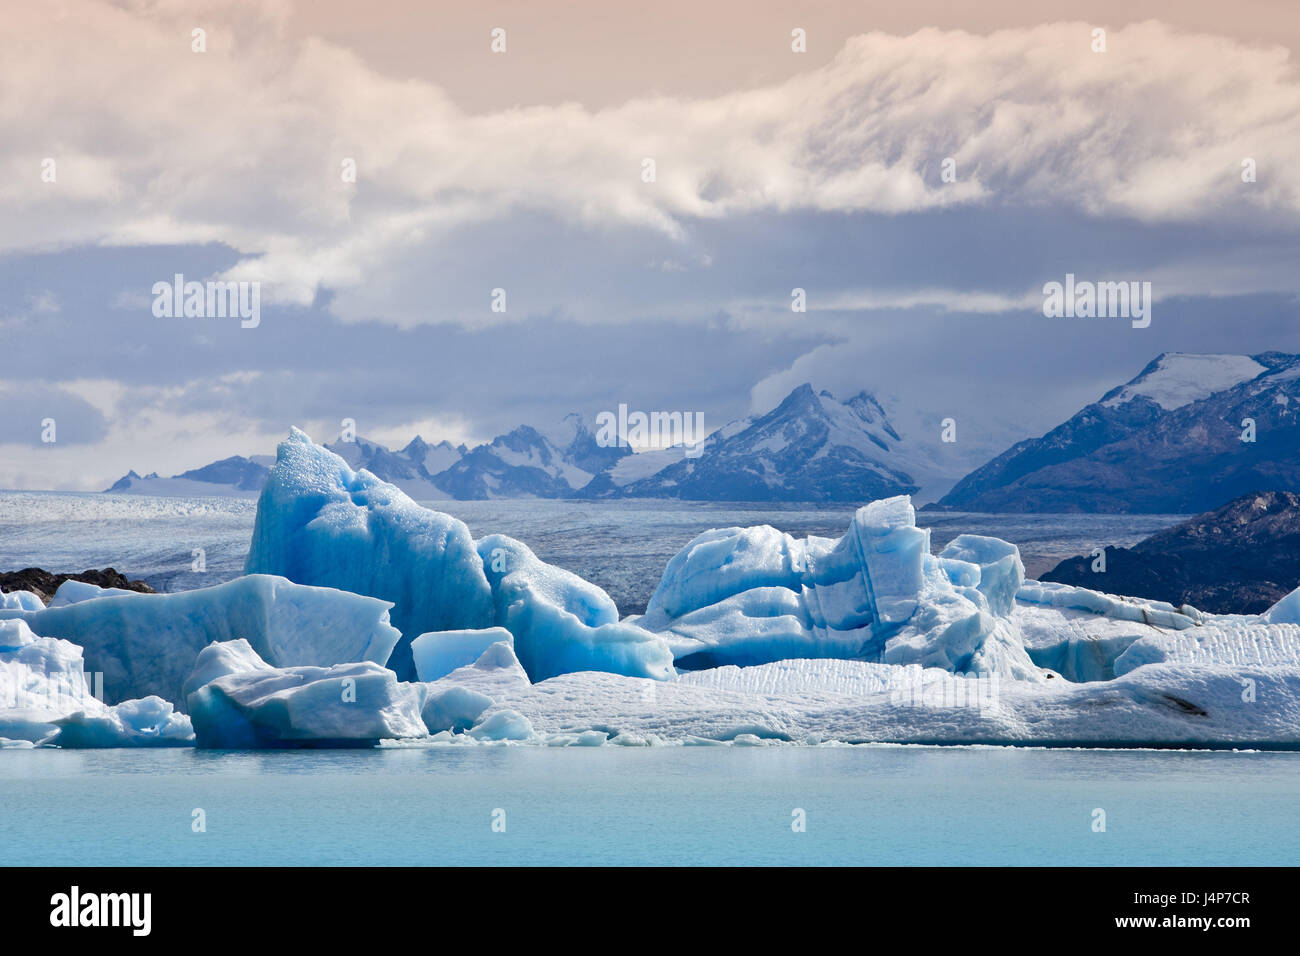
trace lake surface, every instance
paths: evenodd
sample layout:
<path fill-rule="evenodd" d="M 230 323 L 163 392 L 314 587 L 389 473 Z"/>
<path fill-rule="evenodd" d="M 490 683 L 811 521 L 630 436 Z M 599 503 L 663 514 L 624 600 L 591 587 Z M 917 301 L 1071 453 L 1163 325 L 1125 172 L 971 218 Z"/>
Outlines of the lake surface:
<path fill-rule="evenodd" d="M 57 572 L 112 567 L 159 590 L 186 590 L 220 583 L 241 574 L 251 538 L 257 502 L 250 498 L 162 498 L 142 496 L 35 492 L 0 492 L 0 571 L 36 566 Z M 795 536 L 842 536 L 855 510 L 854 506 L 768 503 L 745 505 L 642 500 L 599 502 L 533 500 L 521 501 L 434 502 L 427 505 L 464 520 L 476 538 L 497 531 L 524 541 L 544 560 L 570 570 L 606 589 L 624 614 L 642 612 L 669 559 L 698 534 L 711 528 L 769 524 Z M 1019 545 L 1030 577 L 1050 569 L 1062 559 L 1106 545 L 1127 547 L 1183 518 L 1169 515 L 994 515 L 918 512 L 918 525 L 932 528 L 932 545 L 938 550 L 959 533 L 996 535 Z M 193 572 L 195 551 L 202 549 L 205 571 Z"/>
<path fill-rule="evenodd" d="M 453 864 L 878 865 L 1293 865 L 1300 860 L 1300 754 L 901 747 L 605 748 L 577 750 L 518 747 L 441 747 L 338 752 L 0 751 L 0 787 L 7 811 L 0 815 L 0 865 L 449 865 Z M 205 811 L 206 833 L 192 832 L 195 808 Z M 792 831 L 795 809 L 805 811 L 806 832 Z M 1093 832 L 1095 810 L 1105 810 L 1106 832 Z M 493 811 L 504 811 L 505 832 L 492 832 Z"/>

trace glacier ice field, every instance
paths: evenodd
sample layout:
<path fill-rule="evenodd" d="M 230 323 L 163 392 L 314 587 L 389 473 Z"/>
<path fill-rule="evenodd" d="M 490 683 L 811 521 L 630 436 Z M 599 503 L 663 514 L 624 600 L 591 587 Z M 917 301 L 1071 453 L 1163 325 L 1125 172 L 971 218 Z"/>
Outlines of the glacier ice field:
<path fill-rule="evenodd" d="M 525 542 L 419 505 L 397 489 L 292 430 L 257 503 L 143 502 L 132 507 L 173 509 L 175 521 L 208 520 L 225 535 L 213 553 L 219 583 L 158 594 L 111 592 L 69 581 L 46 608 L 34 594 L 0 596 L 0 740 L 6 748 L 196 747 L 203 750 L 407 747 L 755 746 L 865 744 L 1009 744 L 1059 747 L 1300 748 L 1300 594 L 1290 595 L 1264 615 L 1222 615 L 1032 579 L 1017 544 L 957 527 L 938 548 L 906 496 L 802 517 L 818 526 L 801 536 L 766 525 L 718 527 L 695 535 L 659 563 L 654 591 L 619 603 L 605 587 L 536 553 Z M 58 534 L 94 536 L 105 502 L 57 501 L 70 515 Z M 228 566 L 242 535 L 251 537 L 241 569 Z M 50 506 L 38 496 L 19 497 L 18 505 Z"/>

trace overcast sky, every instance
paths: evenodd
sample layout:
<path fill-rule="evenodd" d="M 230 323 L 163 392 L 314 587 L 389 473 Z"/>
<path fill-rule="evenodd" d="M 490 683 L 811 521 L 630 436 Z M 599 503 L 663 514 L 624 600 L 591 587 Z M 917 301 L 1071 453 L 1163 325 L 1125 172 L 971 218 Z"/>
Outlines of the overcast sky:
<path fill-rule="evenodd" d="M 842 395 L 874 391 L 911 441 L 936 441 L 940 417 L 957 417 L 960 450 L 970 464 L 1056 424 L 1164 351 L 1300 351 L 1300 72 L 1300 8 L 1288 0 L 1223 3 L 683 3 L 282 3 L 57 1 L 6 8 L 0 66 L 0 487 L 101 489 L 129 468 L 171 474 L 232 454 L 268 453 L 293 423 L 324 439 L 353 417 L 361 434 L 399 446 L 416 434 L 473 443 L 514 427 L 618 407 L 704 412 L 707 427 L 769 408 L 804 380 Z M 1095 281 L 1150 281 L 1156 301 L 1149 329 L 1118 319 L 1045 319 L 1041 287 L 1068 274 Z M 175 276 L 261 283 L 261 321 L 154 316 L 152 286 Z M 807 312 L 791 312 L 793 288 L 806 289 Z M 45 418 L 57 421 L 57 441 L 41 442 Z M 491 311 L 493 289 L 505 289 L 506 312 Z M 491 51 L 493 28 L 505 30 L 505 53 Z M 806 53 L 791 50 L 794 29 L 806 31 Z"/>

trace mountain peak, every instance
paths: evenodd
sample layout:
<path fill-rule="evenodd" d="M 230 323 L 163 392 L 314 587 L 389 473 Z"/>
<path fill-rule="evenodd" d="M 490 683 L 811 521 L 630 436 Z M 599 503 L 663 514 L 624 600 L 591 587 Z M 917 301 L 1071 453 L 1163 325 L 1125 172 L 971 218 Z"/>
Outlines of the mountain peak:
<path fill-rule="evenodd" d="M 1103 407 L 1115 407 L 1142 397 L 1154 402 L 1166 411 L 1179 408 L 1254 378 L 1266 371 L 1267 367 L 1247 355 L 1231 354 L 1164 352 L 1159 355 L 1128 383 L 1110 391 L 1100 400 Z"/>

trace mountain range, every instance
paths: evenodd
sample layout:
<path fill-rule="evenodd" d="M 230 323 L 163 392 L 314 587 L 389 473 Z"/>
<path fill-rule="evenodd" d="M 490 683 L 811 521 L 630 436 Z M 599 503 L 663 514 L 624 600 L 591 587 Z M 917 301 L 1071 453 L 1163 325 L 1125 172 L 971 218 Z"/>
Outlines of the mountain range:
<path fill-rule="evenodd" d="M 974 512 L 1199 513 L 1249 493 L 1270 490 L 1300 490 L 1300 356 L 1274 351 L 1252 356 L 1211 354 L 1163 353 L 1129 382 L 1112 390 L 1045 435 L 1020 442 L 961 480 L 933 508 Z"/>
<path fill-rule="evenodd" d="M 913 455 L 877 400 L 864 390 L 846 401 L 804 383 L 768 413 L 730 422 L 690 449 L 682 445 L 634 453 L 627 445 L 601 441 L 583 417 L 573 412 L 546 433 L 525 424 L 472 449 L 444 441 L 433 445 L 418 436 L 397 452 L 363 437 L 325 445 L 356 469 L 363 468 L 420 500 L 452 499 L 665 497 L 728 501 L 861 501 L 919 490 L 908 468 L 912 460 L 926 467 L 925 455 Z M 236 456 L 169 478 L 130 472 L 107 490 L 118 493 L 165 494 L 254 494 L 262 487 L 274 458 Z"/>
<path fill-rule="evenodd" d="M 637 452 L 600 434 L 575 412 L 547 430 L 524 425 L 473 448 L 415 438 L 398 451 L 363 438 L 327 444 L 355 469 L 364 468 L 420 500 L 527 498 L 672 498 L 713 501 L 862 502 L 898 494 L 944 495 L 926 508 L 971 512 L 1199 513 L 1251 492 L 1300 490 L 1300 355 L 1271 352 L 1251 356 L 1163 353 L 1134 376 L 1041 437 L 1024 439 L 953 482 L 992 451 L 990 434 L 972 439 L 969 427 L 961 444 L 940 441 L 940 419 L 911 412 L 908 431 L 900 432 L 879 400 L 864 389 L 846 400 L 805 383 L 795 388 L 769 412 L 726 423 L 697 444 Z M 107 490 L 115 492 L 173 495 L 257 494 L 274 460 L 272 456 L 233 457 L 169 478 L 130 472 Z"/>

